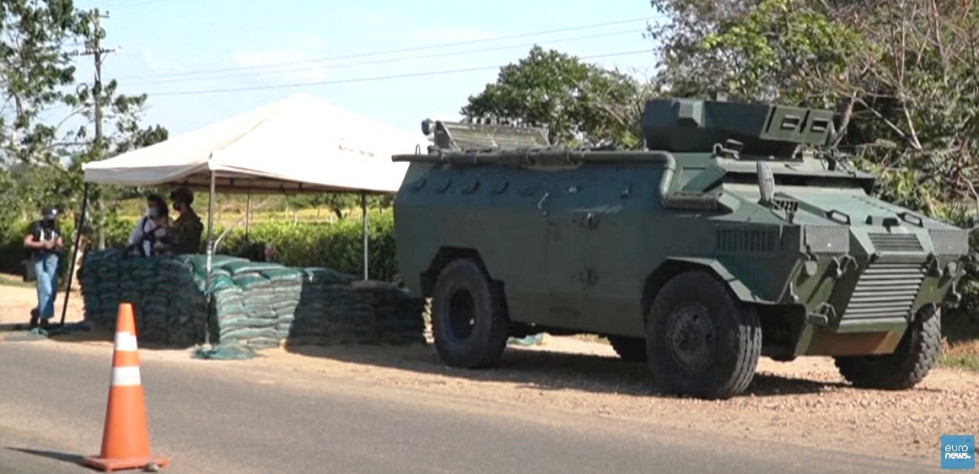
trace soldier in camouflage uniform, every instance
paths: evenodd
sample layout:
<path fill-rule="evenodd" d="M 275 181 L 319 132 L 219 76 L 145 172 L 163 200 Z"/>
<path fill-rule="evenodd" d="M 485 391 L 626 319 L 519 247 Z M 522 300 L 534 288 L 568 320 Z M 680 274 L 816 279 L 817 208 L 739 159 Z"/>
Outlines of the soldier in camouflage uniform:
<path fill-rule="evenodd" d="M 172 251 L 176 254 L 194 254 L 200 252 L 203 224 L 199 217 L 192 208 L 193 194 L 186 188 L 181 187 L 170 194 L 171 201 L 173 201 L 173 208 L 180 214 L 173 224 L 172 230 L 175 243 Z"/>

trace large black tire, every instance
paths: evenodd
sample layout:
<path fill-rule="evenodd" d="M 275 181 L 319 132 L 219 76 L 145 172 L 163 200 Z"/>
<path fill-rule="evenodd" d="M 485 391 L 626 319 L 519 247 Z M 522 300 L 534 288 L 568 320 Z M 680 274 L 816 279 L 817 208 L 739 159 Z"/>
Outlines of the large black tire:
<path fill-rule="evenodd" d="M 487 276 L 478 263 L 471 259 L 466 258 L 454 260 L 444 267 L 437 279 L 432 296 L 432 333 L 437 350 L 443 360 L 450 366 L 473 369 L 490 367 L 496 364 L 504 351 L 508 336 L 508 318 L 503 294 Z"/>
<path fill-rule="evenodd" d="M 688 271 L 673 278 L 662 288 L 652 304 L 647 321 L 647 348 L 650 369 L 661 389 L 668 393 L 692 396 L 705 399 L 727 399 L 746 390 L 753 378 L 761 352 L 762 334 L 759 318 L 753 308 L 741 304 L 732 298 L 724 284 L 705 271 Z"/>
<path fill-rule="evenodd" d="M 624 360 L 632 362 L 647 362 L 648 358 L 647 353 L 646 343 L 644 339 L 624 336 L 607 336 L 610 344 L 617 354 Z"/>
<path fill-rule="evenodd" d="M 919 310 L 917 316 L 904 335 L 892 354 L 864 356 L 840 356 L 834 357 L 836 365 L 842 376 L 856 387 L 863 388 L 889 390 L 904 390 L 912 388 L 924 379 L 941 355 L 941 311 L 936 305 L 928 305 Z"/>

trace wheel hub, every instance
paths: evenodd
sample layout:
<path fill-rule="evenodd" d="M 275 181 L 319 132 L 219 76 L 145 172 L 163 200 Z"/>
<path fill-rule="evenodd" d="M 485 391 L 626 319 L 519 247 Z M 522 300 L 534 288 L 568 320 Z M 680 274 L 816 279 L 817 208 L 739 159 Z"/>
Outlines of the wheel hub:
<path fill-rule="evenodd" d="M 475 305 L 475 301 L 470 292 L 463 290 L 456 290 L 451 293 L 449 300 L 448 324 L 450 335 L 454 340 L 461 340 L 469 338 L 474 331 L 476 310 Z"/>
<path fill-rule="evenodd" d="M 694 302 L 682 305 L 675 310 L 670 319 L 666 335 L 670 352 L 676 362 L 688 369 L 695 370 L 702 368 L 710 363 L 716 348 L 715 330 L 708 315 L 708 311 L 703 305 Z"/>

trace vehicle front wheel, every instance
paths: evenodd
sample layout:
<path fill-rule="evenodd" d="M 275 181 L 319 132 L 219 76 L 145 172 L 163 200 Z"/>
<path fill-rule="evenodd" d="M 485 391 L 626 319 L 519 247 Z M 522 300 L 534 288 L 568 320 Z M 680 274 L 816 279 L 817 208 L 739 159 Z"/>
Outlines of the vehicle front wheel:
<path fill-rule="evenodd" d="M 710 274 L 703 271 L 689 271 L 674 277 L 661 290 L 653 302 L 647 321 L 647 346 L 650 368 L 660 387 L 667 392 L 707 399 L 725 399 L 744 392 L 753 378 L 761 352 L 762 334 L 759 318 L 753 308 L 742 305 L 731 297 L 724 285 Z"/>
<path fill-rule="evenodd" d="M 432 332 L 436 348 L 442 359 L 450 366 L 473 369 L 489 367 L 496 364 L 504 351 L 508 336 L 508 318 L 503 294 L 488 277 L 479 264 L 472 259 L 465 258 L 452 261 L 441 271 L 435 285 L 432 298 Z"/>
<path fill-rule="evenodd" d="M 929 305 L 920 309 L 914 321 L 908 328 L 892 354 L 860 356 L 834 356 L 836 366 L 843 377 L 852 383 L 854 387 L 889 390 L 903 390 L 912 388 L 924 379 L 941 355 L 941 311 L 936 305 Z"/>

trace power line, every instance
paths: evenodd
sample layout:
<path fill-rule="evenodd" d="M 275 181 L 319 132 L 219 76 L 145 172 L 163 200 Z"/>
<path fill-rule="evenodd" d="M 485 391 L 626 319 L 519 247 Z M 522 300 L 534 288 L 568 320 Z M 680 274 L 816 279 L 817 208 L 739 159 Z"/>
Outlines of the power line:
<path fill-rule="evenodd" d="M 313 70 L 332 70 L 369 65 L 384 64 L 421 59 L 446 57 L 504 50 L 518 48 L 524 48 L 532 46 L 537 43 L 522 43 L 502 46 L 420 55 L 398 58 L 391 58 L 368 61 L 362 61 L 311 67 L 307 67 L 278 70 L 260 71 L 246 74 L 228 75 L 219 75 L 204 77 L 169 79 L 161 79 L 142 81 L 126 81 L 130 84 L 149 85 L 166 84 L 235 78 L 240 77 L 249 77 L 301 72 Z M 601 38 L 631 34 L 635 34 L 635 30 L 623 30 L 608 33 L 564 38 L 548 41 L 552 43 L 557 43 Z"/>
<path fill-rule="evenodd" d="M 220 93 L 290 88 L 365 82 L 428 76 L 499 69 L 504 66 L 497 65 L 493 66 L 486 66 L 447 70 L 380 76 L 365 77 L 324 81 L 257 86 L 234 88 L 202 90 L 179 91 L 148 93 L 147 96 L 165 96 L 186 95 Z M 593 59 L 633 55 L 641 53 L 650 53 L 651 49 L 629 51 L 580 57 L 577 59 Z"/>
<path fill-rule="evenodd" d="M 156 3 L 161 0 L 133 0 L 129 2 L 124 1 L 116 4 L 117 5 L 107 7 L 118 11 L 135 7 L 144 6 L 151 4 Z"/>
<path fill-rule="evenodd" d="M 458 46 L 491 42 L 509 39 L 524 38 L 541 35 L 610 26 L 645 20 L 662 15 L 654 15 L 650 17 L 643 17 L 571 27 L 489 38 L 407 48 L 377 51 L 368 53 L 358 53 L 307 60 L 285 62 L 256 66 L 245 66 L 208 70 L 188 71 L 176 73 L 162 74 L 143 76 L 134 76 L 126 78 L 120 78 L 120 81 L 147 78 L 163 78 L 187 76 L 211 73 L 256 70 L 273 67 L 317 63 L 345 59 L 355 59 L 397 53 L 446 48 Z"/>

